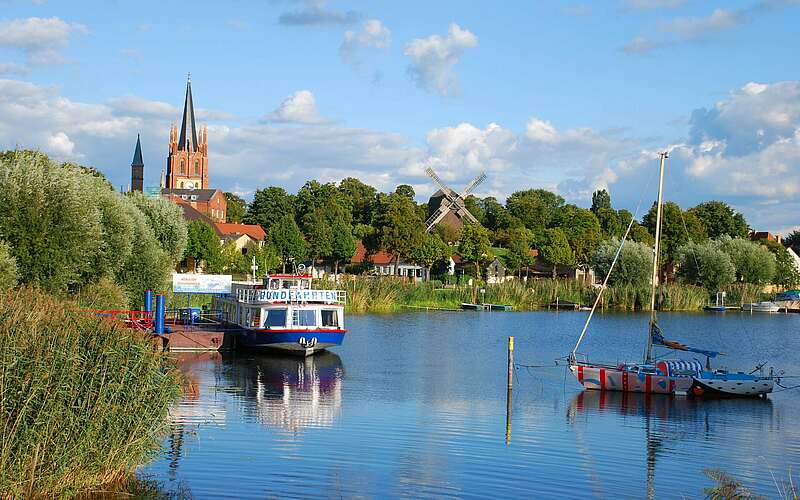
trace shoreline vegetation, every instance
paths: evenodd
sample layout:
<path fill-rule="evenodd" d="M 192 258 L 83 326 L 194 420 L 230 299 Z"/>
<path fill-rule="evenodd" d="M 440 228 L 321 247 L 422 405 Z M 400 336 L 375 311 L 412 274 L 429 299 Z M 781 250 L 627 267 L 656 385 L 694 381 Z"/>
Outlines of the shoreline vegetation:
<path fill-rule="evenodd" d="M 463 286 L 444 288 L 437 282 L 410 283 L 391 278 L 367 278 L 357 277 L 336 283 L 329 281 L 323 286 L 347 290 L 347 310 L 351 313 L 387 313 L 423 309 L 460 309 L 461 303 L 480 303 L 510 305 L 517 311 L 529 311 L 546 309 L 557 300 L 592 306 L 600 289 L 572 279 L 540 279 L 524 282 L 516 280 L 483 286 L 483 295 L 477 287 Z M 658 286 L 657 292 L 657 309 L 663 311 L 699 311 L 710 303 L 709 293 L 702 287 L 687 284 L 669 283 Z M 603 311 L 634 311 L 649 310 L 650 287 L 622 284 L 608 287 L 599 306 Z M 729 305 L 758 301 L 767 296 L 762 293 L 763 286 L 751 284 L 735 284 L 725 287 Z"/>
<path fill-rule="evenodd" d="M 62 497 L 95 491 L 108 491 L 127 484 L 137 467 L 159 453 L 168 424 L 168 408 L 181 396 L 180 374 L 168 356 L 155 351 L 145 335 L 84 313 L 76 302 L 59 300 L 38 289 L 24 287 L 0 294 L 0 395 L 0 498 Z"/>

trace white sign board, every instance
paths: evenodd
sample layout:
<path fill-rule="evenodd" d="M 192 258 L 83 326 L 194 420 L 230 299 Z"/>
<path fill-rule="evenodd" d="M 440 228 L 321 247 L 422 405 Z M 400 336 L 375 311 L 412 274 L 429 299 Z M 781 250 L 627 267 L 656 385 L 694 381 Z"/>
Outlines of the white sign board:
<path fill-rule="evenodd" d="M 173 293 L 180 293 L 220 294 L 227 294 L 231 293 L 232 275 L 183 274 L 173 273 Z"/>
<path fill-rule="evenodd" d="M 334 290 L 300 290 L 282 289 L 278 290 L 260 289 L 255 299 L 260 302 L 337 302 L 338 291 Z"/>

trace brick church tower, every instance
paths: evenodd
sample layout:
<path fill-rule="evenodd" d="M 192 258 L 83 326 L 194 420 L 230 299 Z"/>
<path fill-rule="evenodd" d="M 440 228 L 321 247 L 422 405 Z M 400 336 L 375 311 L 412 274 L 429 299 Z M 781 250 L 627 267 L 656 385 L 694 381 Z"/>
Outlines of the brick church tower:
<path fill-rule="evenodd" d="M 187 82 L 185 101 L 180 132 L 179 132 L 174 124 L 170 130 L 166 175 L 166 189 L 209 189 L 207 127 L 196 128 L 190 77 Z"/>
<path fill-rule="evenodd" d="M 143 191 L 144 175 L 144 167 L 141 148 L 140 138 L 137 133 L 137 141 L 131 167 L 131 190 L 141 192 Z"/>

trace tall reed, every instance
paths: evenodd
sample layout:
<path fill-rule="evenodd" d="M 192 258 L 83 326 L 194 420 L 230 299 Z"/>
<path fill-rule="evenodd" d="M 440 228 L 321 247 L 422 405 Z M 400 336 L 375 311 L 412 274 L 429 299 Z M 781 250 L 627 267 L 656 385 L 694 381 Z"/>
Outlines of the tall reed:
<path fill-rule="evenodd" d="M 94 318 L 78 310 L 74 303 L 57 301 L 39 290 L 23 288 L 0 294 L 0 498 L 19 498 L 37 496 L 62 497 L 99 489 L 105 485 L 121 481 L 137 467 L 158 452 L 167 423 L 168 406 L 180 396 L 179 373 L 164 355 L 155 352 L 144 335 L 123 328 L 114 323 Z"/>

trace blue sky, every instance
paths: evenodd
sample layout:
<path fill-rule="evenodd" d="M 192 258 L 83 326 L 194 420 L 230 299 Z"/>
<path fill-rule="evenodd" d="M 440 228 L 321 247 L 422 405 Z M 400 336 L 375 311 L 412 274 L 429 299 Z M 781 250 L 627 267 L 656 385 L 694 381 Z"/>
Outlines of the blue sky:
<path fill-rule="evenodd" d="M 457 187 L 484 169 L 490 177 L 477 193 L 501 198 L 520 188 L 543 187 L 558 191 L 571 201 L 585 206 L 593 189 L 607 186 L 618 205 L 634 206 L 645 178 L 653 174 L 655 152 L 668 147 L 674 150 L 667 196 L 687 206 L 709 198 L 723 199 L 743 211 L 752 225 L 785 232 L 798 225 L 800 185 L 800 99 L 797 30 L 800 0 L 704 2 L 687 0 L 626 0 L 599 2 L 357 2 L 310 0 L 255 2 L 76 2 L 0 0 L 0 147 L 26 146 L 99 167 L 118 185 L 127 183 L 136 133 L 142 133 L 147 184 L 156 184 L 165 159 L 168 124 L 179 119 L 187 72 L 191 71 L 198 121 L 209 124 L 211 178 L 216 187 L 246 194 L 272 183 L 295 189 L 309 177 L 332 182 L 352 174 L 389 191 L 398 183 L 412 183 L 422 200 L 432 188 L 422 170 L 429 165 Z"/>

